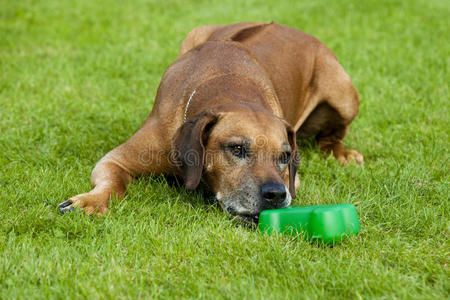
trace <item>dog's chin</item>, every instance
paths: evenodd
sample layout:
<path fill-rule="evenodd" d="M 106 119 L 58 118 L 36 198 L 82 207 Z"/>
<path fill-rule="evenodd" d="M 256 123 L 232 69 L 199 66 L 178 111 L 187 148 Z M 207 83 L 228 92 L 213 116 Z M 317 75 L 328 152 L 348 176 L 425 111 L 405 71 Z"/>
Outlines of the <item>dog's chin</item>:
<path fill-rule="evenodd" d="M 252 227 L 256 226 L 258 223 L 259 218 L 259 214 L 251 215 L 249 215 L 245 214 L 247 215 L 236 215 L 235 218 L 245 225 Z"/>

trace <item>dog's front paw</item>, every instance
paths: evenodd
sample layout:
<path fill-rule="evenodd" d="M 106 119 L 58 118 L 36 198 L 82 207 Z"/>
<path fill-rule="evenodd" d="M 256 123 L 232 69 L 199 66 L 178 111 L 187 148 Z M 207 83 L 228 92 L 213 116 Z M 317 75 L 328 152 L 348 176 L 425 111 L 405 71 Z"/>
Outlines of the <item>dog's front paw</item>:
<path fill-rule="evenodd" d="M 105 214 L 108 210 L 108 206 L 109 200 L 110 195 L 90 193 L 84 193 L 71 198 L 70 199 L 59 204 L 58 208 L 60 213 L 63 214 L 69 211 L 73 211 L 76 208 L 81 208 L 86 214 L 91 215 L 96 214 L 97 216 L 101 216 Z"/>
<path fill-rule="evenodd" d="M 359 165 L 363 165 L 364 163 L 364 159 L 362 154 L 355 150 L 351 149 L 345 149 L 345 150 L 341 152 L 336 155 L 336 158 L 341 164 L 346 165 L 352 161 L 356 162 Z"/>

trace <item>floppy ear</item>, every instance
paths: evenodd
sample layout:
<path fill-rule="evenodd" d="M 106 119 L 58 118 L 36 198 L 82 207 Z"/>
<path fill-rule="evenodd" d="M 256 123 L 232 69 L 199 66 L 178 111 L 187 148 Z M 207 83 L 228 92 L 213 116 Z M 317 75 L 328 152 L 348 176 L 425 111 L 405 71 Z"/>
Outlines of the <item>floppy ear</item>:
<path fill-rule="evenodd" d="M 188 190 L 192 190 L 196 188 L 200 182 L 204 165 L 205 151 L 205 147 L 210 131 L 219 118 L 213 111 L 207 111 L 199 114 L 193 118 L 185 122 L 178 130 L 174 136 L 173 141 L 173 147 L 176 161 L 180 169 L 185 186 Z"/>
<path fill-rule="evenodd" d="M 298 149 L 296 141 L 296 133 L 291 126 L 287 127 L 288 138 L 292 151 L 291 157 L 288 164 L 289 170 L 289 191 L 293 200 L 294 199 L 296 198 L 295 189 L 295 179 L 297 172 L 300 157 L 299 156 Z"/>

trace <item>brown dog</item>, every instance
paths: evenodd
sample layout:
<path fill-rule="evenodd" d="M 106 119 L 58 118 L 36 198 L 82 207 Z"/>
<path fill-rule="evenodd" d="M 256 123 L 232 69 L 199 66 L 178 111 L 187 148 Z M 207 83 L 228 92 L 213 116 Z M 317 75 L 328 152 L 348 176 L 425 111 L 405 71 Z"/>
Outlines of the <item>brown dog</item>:
<path fill-rule="evenodd" d="M 86 213 L 102 215 L 106 212 L 112 194 L 120 198 L 135 176 L 149 174 L 172 174 L 182 177 L 188 190 L 196 189 L 201 180 L 213 192 L 223 209 L 245 221 L 254 221 L 262 209 L 283 207 L 289 205 L 299 183 L 297 173 L 298 158 L 296 137 L 316 136 L 320 149 L 326 153 L 332 153 L 336 159 L 346 165 L 351 159 L 362 165 L 363 157 L 356 151 L 345 148 L 342 141 L 358 111 L 359 97 L 350 79 L 331 51 L 317 39 L 300 31 L 279 24 L 247 23 L 225 26 L 202 26 L 191 31 L 181 45 L 180 56 L 166 71 L 159 86 L 152 112 L 141 128 L 126 142 L 110 152 L 98 162 L 92 173 L 93 191 L 73 197 L 59 205 L 61 213 L 76 207 L 83 208 Z"/>

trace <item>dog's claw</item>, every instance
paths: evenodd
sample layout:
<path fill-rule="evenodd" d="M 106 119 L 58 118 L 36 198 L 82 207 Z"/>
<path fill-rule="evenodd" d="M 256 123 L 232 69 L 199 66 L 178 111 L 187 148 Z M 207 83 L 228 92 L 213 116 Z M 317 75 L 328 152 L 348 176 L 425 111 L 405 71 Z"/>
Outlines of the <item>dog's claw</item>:
<path fill-rule="evenodd" d="M 72 201 L 68 200 L 63 202 L 58 205 L 59 212 L 61 215 L 69 211 L 73 211 L 76 209 L 70 205 L 72 205 Z"/>

